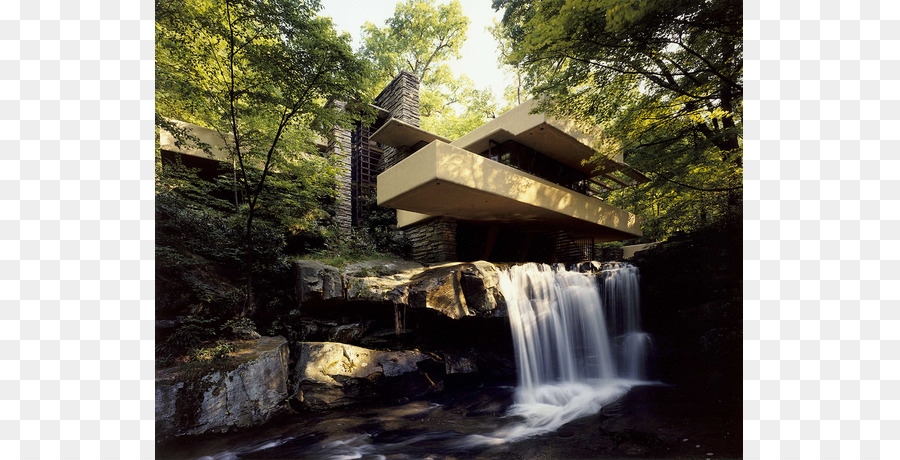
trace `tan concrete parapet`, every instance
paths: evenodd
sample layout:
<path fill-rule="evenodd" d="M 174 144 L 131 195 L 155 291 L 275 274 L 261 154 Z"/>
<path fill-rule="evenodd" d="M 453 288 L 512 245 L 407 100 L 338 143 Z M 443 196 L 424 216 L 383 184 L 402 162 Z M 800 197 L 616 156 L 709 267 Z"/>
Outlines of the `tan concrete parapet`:
<path fill-rule="evenodd" d="M 592 164 L 584 164 L 595 152 L 595 147 L 602 141 L 600 129 L 596 126 L 592 129 L 577 125 L 571 121 L 558 119 L 543 113 L 530 113 L 536 104 L 532 99 L 519 105 L 452 142 L 453 145 L 475 153 L 480 153 L 487 150 L 491 141 L 501 143 L 512 139 L 570 166 L 589 174 L 597 167 Z M 621 153 L 609 161 L 617 164 L 603 165 L 607 168 L 624 167 Z"/>
<path fill-rule="evenodd" d="M 186 128 L 189 134 L 198 138 L 200 142 L 210 145 L 209 154 L 191 142 L 186 142 L 187 145 L 177 146 L 175 137 L 172 133 L 160 128 L 160 149 L 207 159 L 212 159 L 220 161 L 231 161 L 228 149 L 226 146 L 226 138 L 230 144 L 234 137 L 229 133 L 221 134 L 215 130 L 184 122 L 170 119 L 169 121 L 180 128 Z"/>
<path fill-rule="evenodd" d="M 231 162 L 231 158 L 226 142 L 231 143 L 234 137 L 231 133 L 220 133 L 216 130 L 173 119 L 167 120 L 181 128 L 186 128 L 190 134 L 198 138 L 201 143 L 208 144 L 210 152 L 208 153 L 192 142 L 187 142 L 180 146 L 176 146 L 175 136 L 166 130 L 160 128 L 160 149 L 187 155 L 213 160 Z M 328 147 L 328 140 L 317 133 L 314 138 L 314 142 L 320 151 Z"/>
<path fill-rule="evenodd" d="M 408 211 L 397 209 L 396 211 L 398 228 L 405 228 L 418 223 L 437 217 L 432 215 Z"/>
<path fill-rule="evenodd" d="M 584 195 L 441 141 L 434 141 L 378 176 L 377 196 L 379 205 L 420 214 L 420 216 L 398 213 L 398 220 L 404 219 L 400 226 L 410 225 L 423 219 L 421 215 L 446 216 L 463 220 L 526 224 L 532 228 L 567 229 L 609 241 L 641 236 L 641 220 L 633 214 L 610 205 L 598 199 Z"/>

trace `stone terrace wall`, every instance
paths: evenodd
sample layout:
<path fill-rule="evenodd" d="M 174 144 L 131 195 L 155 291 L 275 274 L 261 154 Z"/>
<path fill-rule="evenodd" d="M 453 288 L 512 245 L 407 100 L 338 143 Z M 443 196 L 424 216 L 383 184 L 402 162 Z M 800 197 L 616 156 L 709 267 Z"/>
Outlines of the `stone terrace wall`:
<path fill-rule="evenodd" d="M 405 230 L 413 249 L 413 258 L 417 261 L 428 263 L 452 261 L 456 261 L 456 220 L 444 217 L 425 222 Z M 403 71 L 375 98 L 375 105 L 387 110 L 393 117 L 418 127 L 419 123 L 419 80 L 414 74 Z M 410 155 L 409 148 L 385 147 L 378 170 L 382 171 L 393 166 Z"/>
<path fill-rule="evenodd" d="M 412 244 L 414 260 L 427 263 L 456 261 L 456 220 L 449 217 L 441 217 L 414 226 L 406 229 L 406 235 Z"/>
<path fill-rule="evenodd" d="M 452 261 L 456 261 L 456 219 L 442 217 L 418 224 L 405 230 L 406 234 L 412 243 L 413 253 L 413 259 L 420 262 L 428 263 Z"/>

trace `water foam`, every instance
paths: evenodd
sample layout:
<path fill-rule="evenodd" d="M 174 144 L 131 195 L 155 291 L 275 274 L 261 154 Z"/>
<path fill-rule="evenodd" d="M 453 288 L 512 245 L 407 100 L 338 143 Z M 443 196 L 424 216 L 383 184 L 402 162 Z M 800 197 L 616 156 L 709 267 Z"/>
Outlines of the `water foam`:
<path fill-rule="evenodd" d="M 507 302 L 516 356 L 519 384 L 516 391 L 515 403 L 507 414 L 520 420 L 488 435 L 470 437 L 467 442 L 473 445 L 498 444 L 553 431 L 573 420 L 599 412 L 604 406 L 621 397 L 632 387 L 646 378 L 646 358 L 649 348 L 649 336 L 640 331 L 637 268 L 627 264 L 608 265 L 600 277 L 604 287 L 602 292 L 595 276 L 567 270 L 563 267 L 529 263 L 512 267 L 501 273 L 500 288 Z M 607 314 L 614 321 L 607 325 Z M 615 341 L 610 339 L 610 331 L 614 334 Z"/>

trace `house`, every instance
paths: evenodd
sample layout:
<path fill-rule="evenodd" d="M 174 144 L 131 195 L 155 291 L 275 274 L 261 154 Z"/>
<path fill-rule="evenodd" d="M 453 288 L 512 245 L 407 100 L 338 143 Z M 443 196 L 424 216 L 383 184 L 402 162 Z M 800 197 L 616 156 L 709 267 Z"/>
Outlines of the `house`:
<path fill-rule="evenodd" d="M 592 258 L 596 243 L 641 237 L 641 218 L 601 200 L 600 193 L 643 182 L 648 179 L 618 158 L 604 160 L 599 166 L 585 163 L 599 138 L 597 133 L 587 133 L 572 124 L 540 113 L 532 114 L 533 103 L 529 100 L 454 141 L 419 128 L 418 78 L 402 71 L 373 101 L 377 116 L 373 124 L 334 129 L 335 142 L 319 142 L 319 151 L 341 157 L 342 166 L 335 219 L 346 229 L 361 225 L 374 204 L 396 209 L 398 227 L 412 242 L 414 259 L 425 263 L 464 260 L 567 262 Z M 221 146 L 211 153 L 175 146 L 172 135 L 161 134 L 162 156 L 178 155 L 215 173 L 218 164 L 232 161 L 223 152 L 224 142 L 217 132 L 194 126 L 191 132 L 210 144 Z"/>
<path fill-rule="evenodd" d="M 459 260 L 528 261 L 565 262 L 592 258 L 592 249 L 596 243 L 632 239 L 641 237 L 641 218 L 609 204 L 596 196 L 603 192 L 648 181 L 644 175 L 626 165 L 621 158 L 604 160 L 599 166 L 584 161 L 592 157 L 598 133 L 585 133 L 571 123 L 531 111 L 535 104 L 529 100 L 454 141 L 418 128 L 417 121 L 396 116 L 385 121 L 379 129 L 370 135 L 371 140 L 393 149 L 393 158 L 384 162 L 382 171 L 377 177 L 377 201 L 379 205 L 396 209 L 398 225 L 412 240 L 414 259 L 427 262 Z M 401 74 L 400 78 L 416 77 Z"/>

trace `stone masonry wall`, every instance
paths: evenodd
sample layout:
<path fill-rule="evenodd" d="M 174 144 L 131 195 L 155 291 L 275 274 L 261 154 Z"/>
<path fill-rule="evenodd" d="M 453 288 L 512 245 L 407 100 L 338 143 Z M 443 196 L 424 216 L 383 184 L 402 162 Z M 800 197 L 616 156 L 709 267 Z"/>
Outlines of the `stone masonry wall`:
<path fill-rule="evenodd" d="M 411 73 L 403 71 L 375 98 L 375 105 L 387 110 L 392 117 L 419 127 L 419 79 Z M 408 156 L 410 152 L 406 149 L 398 149 L 391 147 L 386 147 L 384 152 L 379 170 L 384 171 Z"/>
<path fill-rule="evenodd" d="M 413 251 L 413 259 L 420 262 L 427 263 L 456 261 L 456 219 L 442 217 L 418 224 L 405 230 L 407 237 L 411 240 Z"/>
<path fill-rule="evenodd" d="M 335 128 L 333 132 L 335 136 L 335 140 L 330 143 L 328 149 L 329 154 L 338 156 L 340 160 L 339 164 L 340 168 L 337 179 L 337 189 L 336 213 L 335 217 L 341 229 L 345 233 L 349 233 L 352 223 L 351 169 L 351 130 L 343 128 Z"/>

